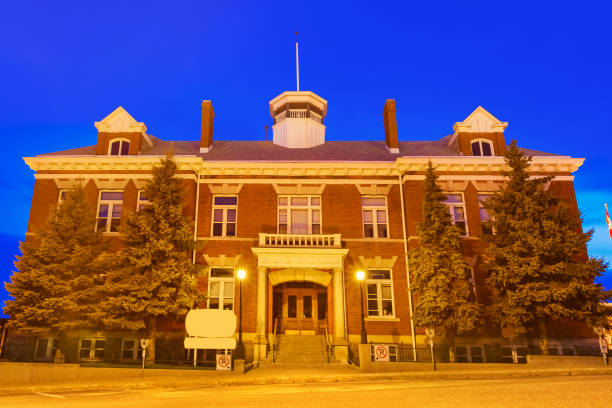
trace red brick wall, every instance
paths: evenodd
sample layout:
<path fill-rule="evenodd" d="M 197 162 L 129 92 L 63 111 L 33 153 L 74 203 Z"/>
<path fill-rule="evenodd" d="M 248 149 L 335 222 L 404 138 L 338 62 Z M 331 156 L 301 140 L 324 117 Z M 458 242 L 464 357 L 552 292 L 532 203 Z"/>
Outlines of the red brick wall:
<path fill-rule="evenodd" d="M 137 132 L 127 132 L 113 133 L 99 132 L 98 137 L 96 148 L 96 155 L 108 155 L 109 144 L 110 140 L 117 138 L 121 138 L 128 139 L 130 142 L 129 155 L 137 155 L 141 148 L 141 143 L 142 137 L 141 133 Z"/>

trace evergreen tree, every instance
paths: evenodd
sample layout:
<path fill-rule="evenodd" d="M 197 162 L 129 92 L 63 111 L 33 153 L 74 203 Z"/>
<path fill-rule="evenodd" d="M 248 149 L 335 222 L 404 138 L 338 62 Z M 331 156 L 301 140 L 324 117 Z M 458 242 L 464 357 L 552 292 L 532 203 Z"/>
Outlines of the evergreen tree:
<path fill-rule="evenodd" d="M 485 202 L 495 233 L 488 236 L 488 266 L 490 273 L 488 283 L 492 289 L 491 304 L 488 308 L 489 314 L 504 327 L 513 328 L 516 335 L 524 335 L 531 331 L 537 331 L 542 352 L 548 355 L 548 336 L 550 323 L 555 320 L 569 319 L 584 322 L 591 326 L 607 326 L 605 317 L 611 312 L 601 303 L 610 298 L 612 293 L 593 281 L 607 269 L 605 263 L 599 259 L 589 258 L 586 252 L 586 245 L 593 231 L 582 233 L 580 217 L 568 208 L 566 203 L 552 196 L 544 187 L 552 180 L 552 176 L 529 180 L 529 170 L 531 159 L 518 149 L 514 140 L 505 156 L 509 170 L 504 174 L 509 178 L 507 186 Z"/>
<path fill-rule="evenodd" d="M 419 247 L 410 254 L 410 271 L 416 300 L 414 314 L 414 322 L 417 326 L 434 328 L 437 335 L 446 340 L 452 345 L 456 336 L 470 332 L 480 324 L 481 307 L 476 301 L 469 281 L 470 271 L 465 261 L 461 246 L 461 234 L 459 229 L 452 223 L 448 208 L 444 203 L 446 197 L 436 182 L 437 178 L 430 161 L 424 183 L 423 221 L 418 227 Z"/>
<path fill-rule="evenodd" d="M 193 305 L 194 280 L 198 269 L 191 261 L 191 252 L 194 248 L 193 231 L 193 224 L 183 213 L 183 189 L 181 180 L 176 177 L 177 165 L 172 154 L 168 153 L 152 171 L 153 176 L 144 189 L 144 194 L 150 203 L 138 211 L 129 213 L 125 225 L 120 229 L 124 236 L 125 248 L 118 255 L 115 268 L 109 273 L 106 291 L 107 297 L 100 310 L 102 320 L 110 328 L 126 329 L 154 339 L 158 321 L 166 318 L 175 319 L 183 317 Z M 154 344 L 148 352 L 153 358 Z"/>
<path fill-rule="evenodd" d="M 85 202 L 83 190 L 80 186 L 68 192 L 62 201 L 52 213 L 46 223 L 34 239 L 21 243 L 20 247 L 22 254 L 15 263 L 17 270 L 11 277 L 11 282 L 4 285 L 14 300 L 8 300 L 3 311 L 11 317 L 10 323 L 15 329 L 33 334 L 50 334 L 63 336 L 67 331 L 77 329 L 95 329 L 100 327 L 100 322 L 95 319 L 97 307 L 100 300 L 98 289 L 103 281 L 107 257 L 101 234 L 94 231 L 96 220 L 94 207 Z"/>

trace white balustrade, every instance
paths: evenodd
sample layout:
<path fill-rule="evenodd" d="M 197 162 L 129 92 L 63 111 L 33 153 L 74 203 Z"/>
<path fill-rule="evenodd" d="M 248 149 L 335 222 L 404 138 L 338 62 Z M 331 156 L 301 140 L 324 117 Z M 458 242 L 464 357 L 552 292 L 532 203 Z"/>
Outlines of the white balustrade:
<path fill-rule="evenodd" d="M 341 247 L 341 234 L 273 234 L 259 233 L 259 246 L 262 247 Z"/>

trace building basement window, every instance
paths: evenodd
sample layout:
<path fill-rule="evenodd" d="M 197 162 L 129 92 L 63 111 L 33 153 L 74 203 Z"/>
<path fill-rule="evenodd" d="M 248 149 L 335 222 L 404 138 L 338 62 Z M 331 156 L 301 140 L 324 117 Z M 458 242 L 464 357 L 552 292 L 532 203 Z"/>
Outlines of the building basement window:
<path fill-rule="evenodd" d="M 280 196 L 278 199 L 278 233 L 283 234 L 321 234 L 321 200 L 320 196 Z"/>
<path fill-rule="evenodd" d="M 103 359 L 105 355 L 106 341 L 105 339 L 81 339 L 79 345 L 79 360 L 99 360 Z"/>
<path fill-rule="evenodd" d="M 99 196 L 97 224 L 96 229 L 105 232 L 117 232 L 119 227 L 122 213 L 123 192 L 111 191 L 101 191 Z"/>
<path fill-rule="evenodd" d="M 214 309 L 233 310 L 234 298 L 234 279 L 235 273 L 233 268 L 211 268 L 209 273 L 208 286 L 208 294 L 207 307 L 210 309 Z"/>
<path fill-rule="evenodd" d="M 386 197 L 362 197 L 362 211 L 363 223 L 364 237 L 369 238 L 388 238 L 388 222 Z"/>
<path fill-rule="evenodd" d="M 367 313 L 368 317 L 383 317 L 390 318 L 394 317 L 393 281 L 392 280 L 391 270 L 368 270 L 366 283 L 367 287 Z"/>
<path fill-rule="evenodd" d="M 223 236 L 232 237 L 236 236 L 237 218 L 237 196 L 213 196 L 212 236 Z"/>
<path fill-rule="evenodd" d="M 130 142 L 126 139 L 114 139 L 109 142 L 109 150 L 108 155 L 129 155 Z"/>
<path fill-rule="evenodd" d="M 59 340 L 56 338 L 38 338 L 36 346 L 35 355 L 35 360 L 41 360 L 46 361 L 53 360 L 55 356 L 56 352 L 58 348 L 58 344 Z"/>
<path fill-rule="evenodd" d="M 472 156 L 494 156 L 493 150 L 493 146 L 491 141 L 483 139 L 479 139 L 472 141 L 471 145 L 472 151 Z"/>

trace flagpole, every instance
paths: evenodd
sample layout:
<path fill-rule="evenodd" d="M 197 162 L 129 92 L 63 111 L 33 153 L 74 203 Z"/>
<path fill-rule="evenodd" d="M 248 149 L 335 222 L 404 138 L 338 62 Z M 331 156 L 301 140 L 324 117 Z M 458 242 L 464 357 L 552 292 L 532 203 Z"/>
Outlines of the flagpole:
<path fill-rule="evenodd" d="M 298 93 L 299 91 L 299 64 L 298 47 L 298 43 L 297 38 L 296 38 L 296 70 L 297 88 Z M 297 33 L 296 31 L 296 36 L 297 37 Z"/>

